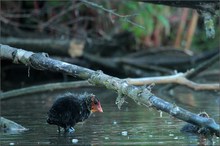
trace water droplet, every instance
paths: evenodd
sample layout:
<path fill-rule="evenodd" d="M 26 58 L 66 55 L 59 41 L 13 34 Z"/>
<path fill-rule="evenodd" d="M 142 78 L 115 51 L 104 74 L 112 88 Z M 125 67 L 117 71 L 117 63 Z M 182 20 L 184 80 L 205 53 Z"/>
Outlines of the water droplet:
<path fill-rule="evenodd" d="M 160 118 L 162 118 L 162 116 L 163 112 L 161 110 L 160 112 Z"/>
<path fill-rule="evenodd" d="M 167 124 L 170 125 L 173 123 L 168 121 Z"/>
<path fill-rule="evenodd" d="M 128 132 L 127 131 L 123 131 L 120 133 L 124 136 L 127 136 Z"/>
<path fill-rule="evenodd" d="M 10 145 L 14 145 L 16 144 L 12 142 L 10 143 L 8 144 Z"/>
<path fill-rule="evenodd" d="M 178 139 L 178 136 L 177 136 L 175 137 L 174 138 L 174 139 Z"/>
<path fill-rule="evenodd" d="M 116 125 L 117 123 L 117 121 L 113 121 L 113 125 Z"/>
<path fill-rule="evenodd" d="M 72 139 L 72 143 L 78 143 L 78 139 Z"/>
<path fill-rule="evenodd" d="M 105 137 L 105 140 L 108 140 L 109 138 L 110 137 Z"/>
<path fill-rule="evenodd" d="M 173 136 L 175 135 L 170 133 L 169 136 Z"/>

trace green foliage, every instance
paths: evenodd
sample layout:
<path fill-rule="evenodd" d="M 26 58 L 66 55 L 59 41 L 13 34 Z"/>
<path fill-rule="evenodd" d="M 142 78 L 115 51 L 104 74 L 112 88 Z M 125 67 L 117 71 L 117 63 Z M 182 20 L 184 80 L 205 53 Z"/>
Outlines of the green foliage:
<path fill-rule="evenodd" d="M 66 1 L 54 0 L 49 0 L 51 1 L 47 1 L 48 6 L 54 7 L 59 6 L 62 4 L 67 3 L 67 1 L 65 2 Z"/>
<path fill-rule="evenodd" d="M 220 45 L 219 44 L 220 28 L 216 26 L 215 27 L 216 34 L 214 38 L 208 38 L 205 31 L 203 30 L 199 30 L 194 36 L 192 44 L 192 50 L 195 51 L 199 52 L 200 51 L 210 50 L 214 48 L 216 48 Z"/>
<path fill-rule="evenodd" d="M 131 15 L 131 16 L 127 18 L 138 25 L 142 26 L 146 29 L 141 29 L 141 28 L 134 25 L 123 20 L 121 24 L 123 29 L 131 31 L 138 37 L 149 35 L 154 31 L 156 24 L 157 23 L 167 29 L 169 29 L 170 25 L 168 19 L 166 18 L 167 12 L 167 7 L 159 5 L 155 5 L 147 3 L 143 3 L 139 2 L 140 3 L 134 2 L 124 2 L 120 7 L 118 13 L 126 15 Z"/>
<path fill-rule="evenodd" d="M 219 39 L 220 33 L 219 20 L 218 18 L 219 14 L 215 15 L 218 17 L 214 18 L 213 19 L 212 26 L 215 31 L 215 36 L 210 38 L 210 37 L 207 36 L 206 31 L 204 28 L 205 27 L 204 25 L 206 24 L 202 24 L 202 26 L 198 26 L 193 38 L 192 45 L 191 49 L 196 52 L 211 50 L 211 49 L 216 48 L 219 46 Z M 200 20 L 199 23 L 203 23 L 203 18 L 201 22 Z"/>

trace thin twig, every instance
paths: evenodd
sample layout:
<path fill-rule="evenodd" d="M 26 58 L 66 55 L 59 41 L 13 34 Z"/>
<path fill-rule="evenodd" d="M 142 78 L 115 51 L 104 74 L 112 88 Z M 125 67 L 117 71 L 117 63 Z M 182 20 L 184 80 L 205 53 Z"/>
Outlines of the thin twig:
<path fill-rule="evenodd" d="M 76 8 L 80 6 L 82 4 L 78 4 L 74 6 L 74 5 L 69 6 L 67 9 L 63 9 L 63 11 L 62 11 L 53 17 L 51 18 L 46 22 L 42 24 L 41 25 L 41 29 L 45 29 L 43 28 L 47 27 L 55 21 L 59 19 L 64 15 L 70 11 L 71 11 Z"/>
<path fill-rule="evenodd" d="M 20 24 L 16 22 L 14 22 L 6 18 L 1 15 L 0 16 L 0 21 L 6 24 L 10 24 L 10 25 L 18 27 L 19 25 L 20 27 Z"/>
<path fill-rule="evenodd" d="M 90 2 L 86 0 L 79 0 L 82 2 L 86 4 L 87 5 L 94 6 L 92 7 L 98 8 L 104 11 L 109 13 L 110 14 L 116 16 L 120 18 L 122 18 L 122 20 L 131 24 L 142 29 L 144 29 L 146 28 L 128 19 L 130 18 L 138 15 L 139 14 L 126 15 L 122 15 L 115 12 L 115 10 L 113 10 L 105 8 L 101 5 L 99 5 L 93 2 Z"/>
<path fill-rule="evenodd" d="M 33 15 L 29 14 L 13 14 L 1 12 L 4 17 L 11 18 L 29 18 Z"/>
<path fill-rule="evenodd" d="M 39 53 L 34 53 L 32 52 L 14 48 L 9 46 L 0 44 L 0 53 L 1 51 L 0 57 L 10 59 L 15 63 L 22 63 L 24 64 L 40 70 L 47 70 L 65 73 L 75 77 L 78 77 L 89 81 L 92 85 L 103 86 L 109 89 L 116 91 L 119 95 L 118 99 L 122 99 L 119 101 L 123 101 L 123 96 L 129 97 L 138 103 L 145 106 L 150 107 L 154 107 L 155 109 L 163 111 L 177 118 L 198 126 L 202 128 L 203 127 L 210 129 L 211 134 L 214 134 L 219 137 L 220 125 L 215 122 L 214 119 L 209 118 L 201 117 L 182 108 L 168 102 L 154 95 L 144 86 L 140 87 L 138 86 L 130 85 L 124 80 L 114 77 L 107 75 L 100 71 L 94 71 L 90 69 L 86 68 L 60 61 L 49 58 L 47 55 Z M 118 103 L 121 104 L 121 102 Z"/>

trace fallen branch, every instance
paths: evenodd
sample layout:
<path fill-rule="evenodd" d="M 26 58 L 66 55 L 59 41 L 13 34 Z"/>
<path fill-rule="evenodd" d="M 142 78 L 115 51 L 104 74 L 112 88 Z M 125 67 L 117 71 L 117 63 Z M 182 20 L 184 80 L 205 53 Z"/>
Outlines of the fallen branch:
<path fill-rule="evenodd" d="M 81 42 L 74 38 L 70 40 L 66 39 L 65 40 L 44 38 L 43 40 L 39 38 L 31 39 L 26 38 L 26 39 L 21 38 L 9 37 L 1 37 L 0 44 L 4 44 L 16 47 L 17 48 L 23 48 L 30 51 L 37 52 L 45 52 L 54 55 L 76 56 L 77 52 L 87 59 L 88 59 L 92 62 L 109 67 L 115 70 L 121 69 L 121 65 L 127 65 L 141 69 L 146 70 L 152 70 L 171 74 L 170 69 L 164 70 L 168 68 L 174 67 L 183 69 L 201 62 L 205 61 L 219 53 L 219 48 L 214 49 L 190 56 L 181 50 L 177 50 L 173 48 L 165 48 L 163 47 L 155 49 L 146 50 L 135 52 L 130 52 L 120 51 L 126 46 L 133 46 L 136 44 L 127 42 L 133 42 L 132 35 L 124 33 L 126 34 L 117 34 L 119 35 L 123 35 L 122 37 L 112 36 L 110 40 L 89 38 L 86 42 L 83 41 Z M 117 53 L 125 56 L 115 57 L 113 52 L 119 52 Z M 153 58 L 160 57 L 160 59 L 156 60 Z M 175 52 L 175 56 L 170 54 L 174 54 Z M 154 66 L 159 66 L 157 68 Z M 107 53 L 107 55 L 103 55 Z"/>
<path fill-rule="evenodd" d="M 194 1 L 180 0 L 176 1 L 172 0 L 161 0 L 163 1 L 155 0 L 137 0 L 135 1 L 140 1 L 148 3 L 158 4 L 162 5 L 166 5 L 174 7 L 179 7 L 186 8 L 184 7 L 195 9 L 198 11 L 203 11 L 208 12 L 212 14 L 218 13 L 216 11 L 220 9 L 219 4 L 220 4 L 219 0 L 202 0 Z"/>
<path fill-rule="evenodd" d="M 30 39 L 16 38 L 10 37 L 12 38 L 2 38 L 0 41 L 2 43 L 15 46 L 18 47 L 27 48 L 31 48 L 30 50 L 35 52 L 40 51 L 37 49 L 41 49 L 39 50 L 42 51 L 49 53 L 54 54 L 64 55 L 74 57 L 78 57 L 82 55 L 85 43 L 85 41 L 74 38 L 70 40 L 68 39 L 63 40 L 57 39 L 50 39 L 46 38 L 42 39 Z"/>
<path fill-rule="evenodd" d="M 202 63 L 198 65 L 192 70 L 185 75 L 184 77 L 187 79 L 191 79 L 200 73 L 205 70 L 218 61 L 219 61 L 219 53 L 217 54 L 211 58 L 206 61 L 205 61 Z M 172 85 L 167 85 L 166 88 L 165 86 L 163 90 L 167 91 L 172 89 L 173 88 L 177 86 L 177 84 L 173 85 L 175 84 L 170 84 Z M 218 83 L 218 91 L 220 87 L 220 86 Z"/>
<path fill-rule="evenodd" d="M 135 101 L 140 104 L 149 107 L 154 107 L 155 109 L 163 111 L 177 118 L 190 123 L 196 125 L 210 129 L 211 133 L 219 137 L 220 126 L 213 120 L 215 119 L 201 117 L 182 108 L 161 99 L 152 94 L 145 86 L 141 87 L 130 85 L 124 80 L 114 77 L 105 74 L 100 71 L 95 71 L 85 68 L 56 60 L 50 58 L 46 55 L 41 53 L 35 53 L 27 51 L 21 49 L 17 49 L 9 46 L 0 44 L 1 58 L 11 59 L 15 63 L 22 63 L 28 66 L 30 66 L 36 69 L 43 70 L 47 70 L 65 73 L 75 77 L 77 77 L 88 80 L 91 84 L 104 86 L 109 89 L 116 91 L 118 95 L 116 102 L 120 108 L 124 101 L 124 96 L 130 97 Z"/>
<path fill-rule="evenodd" d="M 16 123 L 15 122 L 2 117 L 0 117 L 0 130 L 2 130 L 8 132 L 15 132 L 15 133 L 20 131 L 21 132 L 27 130 L 29 129 L 27 129 L 21 125 Z"/>
<path fill-rule="evenodd" d="M 0 94 L 0 100 L 3 100 L 11 98 L 16 96 L 20 96 L 26 94 L 24 95 L 29 94 L 31 94 L 39 92 L 51 91 L 65 89 L 75 88 L 77 87 L 88 86 L 92 84 L 90 84 L 86 81 L 74 81 L 72 82 L 67 82 L 57 83 L 53 83 L 41 85 L 34 86 L 18 89 L 17 89 L 10 91 L 5 92 Z"/>
<path fill-rule="evenodd" d="M 196 83 L 187 79 L 186 77 L 189 73 L 193 71 L 194 70 L 192 70 L 185 73 L 178 73 L 174 75 L 158 77 L 154 77 L 140 78 L 133 78 L 135 79 L 129 78 L 125 80 L 130 84 L 137 85 L 144 85 L 153 83 L 157 84 L 161 84 L 176 83 L 182 85 L 184 85 L 191 88 L 195 90 L 220 90 L 220 85 L 219 83 L 213 84 L 202 84 Z"/>

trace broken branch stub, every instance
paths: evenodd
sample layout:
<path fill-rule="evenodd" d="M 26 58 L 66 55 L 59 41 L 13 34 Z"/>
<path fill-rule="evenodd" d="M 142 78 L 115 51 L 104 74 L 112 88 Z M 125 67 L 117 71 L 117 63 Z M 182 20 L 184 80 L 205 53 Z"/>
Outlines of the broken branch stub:
<path fill-rule="evenodd" d="M 100 71 L 96 71 L 90 78 L 89 81 L 91 84 L 98 85 L 104 85 L 106 88 L 114 90 L 119 94 L 119 97 L 123 95 L 125 95 L 131 98 L 135 101 L 137 101 L 142 104 L 145 105 L 149 105 L 148 100 L 153 94 L 146 88 L 138 87 L 131 85 L 130 85 L 124 80 L 114 77 L 107 75 Z M 118 103 L 121 104 L 121 102 Z"/>
<path fill-rule="evenodd" d="M 59 72 L 65 73 L 75 77 L 77 77 L 88 80 L 91 84 L 104 86 L 109 89 L 113 90 L 121 94 L 131 98 L 139 103 L 148 107 L 150 106 L 162 111 L 166 112 L 171 115 L 177 118 L 190 123 L 203 127 L 209 128 L 212 133 L 219 137 L 220 126 L 211 118 L 207 118 L 201 117 L 184 109 L 174 105 L 154 95 L 146 88 L 130 85 L 124 80 L 114 77 L 105 74 L 100 71 L 95 71 L 75 65 L 52 59 L 46 56 L 39 53 L 34 53 L 34 54 L 25 59 L 29 60 L 27 65 L 34 67 L 34 68 Z M 0 44 L 0 57 L 7 58 L 13 60 L 12 54 L 18 49 L 3 45 Z"/>

